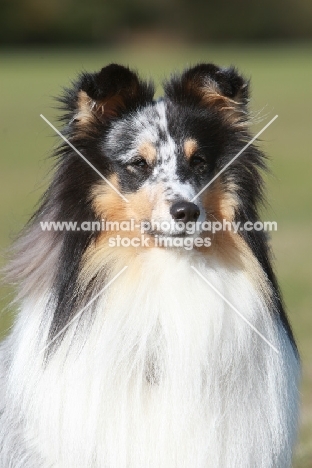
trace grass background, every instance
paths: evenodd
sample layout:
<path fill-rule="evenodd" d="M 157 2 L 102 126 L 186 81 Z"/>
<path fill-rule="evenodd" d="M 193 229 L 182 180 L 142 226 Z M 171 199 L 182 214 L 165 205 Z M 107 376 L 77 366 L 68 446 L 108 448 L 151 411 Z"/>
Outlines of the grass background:
<path fill-rule="evenodd" d="M 57 115 L 52 97 L 59 94 L 62 86 L 70 85 L 70 81 L 81 70 L 95 71 L 110 62 L 127 64 L 139 70 L 143 76 L 151 77 L 159 84 L 168 73 L 199 61 L 213 62 L 223 65 L 235 64 L 246 76 L 252 78 L 252 93 L 251 108 L 257 117 L 252 129 L 255 133 L 276 114 L 280 116 L 262 136 L 261 148 L 270 156 L 269 164 L 272 174 L 266 176 L 269 204 L 263 212 L 263 219 L 278 221 L 278 231 L 272 234 L 272 244 L 275 255 L 275 266 L 302 358 L 302 403 L 300 433 L 295 455 L 294 468 L 312 468 L 312 367 L 311 262 L 311 170 L 312 163 L 311 126 L 312 71 L 311 49 L 309 45 L 290 46 L 232 47 L 221 46 L 189 48 L 179 46 L 149 50 L 142 48 L 128 48 L 104 50 L 10 50 L 1 52 L 0 87 L 1 114 L 0 191 L 0 263 L 4 263 L 5 250 L 30 216 L 41 194 L 48 184 L 52 162 L 48 157 L 58 139 L 38 114 L 43 113 L 55 125 Z M 0 333 L 3 337 L 9 330 L 14 312 L 8 306 L 13 292 L 3 285 L 0 290 L 1 301 Z"/>

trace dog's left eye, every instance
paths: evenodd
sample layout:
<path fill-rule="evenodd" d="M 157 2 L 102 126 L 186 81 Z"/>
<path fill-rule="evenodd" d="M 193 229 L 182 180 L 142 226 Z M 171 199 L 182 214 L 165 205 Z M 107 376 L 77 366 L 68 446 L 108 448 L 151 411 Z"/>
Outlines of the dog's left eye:
<path fill-rule="evenodd" d="M 207 168 L 207 163 L 205 158 L 199 155 L 195 155 L 191 158 L 190 163 L 190 167 L 199 172 L 204 172 Z"/>

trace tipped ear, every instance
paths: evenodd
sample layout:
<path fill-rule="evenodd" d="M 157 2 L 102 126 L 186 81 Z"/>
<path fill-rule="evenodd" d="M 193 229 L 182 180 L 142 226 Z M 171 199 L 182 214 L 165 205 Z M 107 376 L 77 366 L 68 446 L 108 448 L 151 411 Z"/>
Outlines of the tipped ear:
<path fill-rule="evenodd" d="M 165 91 L 167 96 L 174 102 L 186 103 L 206 107 L 214 108 L 234 117 L 247 112 L 248 94 L 248 82 L 242 76 L 238 74 L 235 68 L 221 68 L 211 64 L 200 64 L 187 70 L 179 77 L 176 76 L 170 81 L 165 84 Z"/>
<path fill-rule="evenodd" d="M 84 73 L 77 82 L 73 98 L 75 102 L 71 102 L 71 107 L 75 109 L 74 121 L 85 124 L 97 121 L 105 124 L 111 119 L 121 116 L 123 113 L 128 112 L 148 103 L 153 100 L 154 90 L 153 84 L 141 81 L 136 74 L 128 68 L 117 64 L 110 64 L 97 73 L 91 74 Z"/>

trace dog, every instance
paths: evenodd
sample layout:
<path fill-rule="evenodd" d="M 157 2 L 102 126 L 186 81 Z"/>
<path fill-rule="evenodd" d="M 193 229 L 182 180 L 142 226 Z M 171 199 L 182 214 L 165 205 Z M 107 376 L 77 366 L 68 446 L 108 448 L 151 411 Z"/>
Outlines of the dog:
<path fill-rule="evenodd" d="M 298 403 L 299 356 L 272 267 L 267 233 L 257 230 L 206 229 L 208 223 L 236 223 L 257 222 L 259 205 L 263 199 L 264 190 L 261 172 L 266 167 L 265 157 L 254 143 L 242 150 L 250 140 L 249 83 L 236 69 L 201 63 L 173 75 L 164 84 L 164 97 L 154 100 L 154 85 L 137 77 L 137 73 L 124 66 L 111 64 L 94 73 L 83 73 L 60 98 L 64 141 L 57 149 L 55 173 L 38 209 L 15 244 L 11 261 L 6 270 L 7 281 L 17 286 L 18 315 L 12 330 L 1 346 L 0 466 L 6 468 L 290 468 L 297 427 Z M 46 229 L 53 223 L 58 228 L 69 220 L 76 229 Z M 107 222 L 111 229 L 95 229 Z"/>

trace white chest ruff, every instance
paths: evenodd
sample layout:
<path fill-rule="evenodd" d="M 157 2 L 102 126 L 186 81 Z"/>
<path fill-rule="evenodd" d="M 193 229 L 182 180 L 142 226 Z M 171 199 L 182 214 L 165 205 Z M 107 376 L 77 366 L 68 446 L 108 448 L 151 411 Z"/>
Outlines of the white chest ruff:
<path fill-rule="evenodd" d="M 198 257 L 186 257 L 173 252 L 155 250 L 148 253 L 139 266 L 135 261 L 103 295 L 96 305 L 92 327 L 84 334 L 77 320 L 76 338 L 68 350 L 76 325 L 72 328 L 44 371 L 37 343 L 26 343 L 27 338 L 37 333 L 40 316 L 40 304 L 36 305 L 37 315 L 32 311 L 33 320 L 27 322 L 28 331 L 19 338 L 11 375 L 12 385 L 20 385 L 20 391 L 15 391 L 16 403 L 26 418 L 30 441 L 48 462 L 44 467 L 67 468 L 197 468 L 290 467 L 290 455 L 295 431 L 297 362 L 290 344 L 281 326 L 273 317 L 252 281 L 242 272 L 229 270 L 214 260 L 209 266 Z M 207 283 L 191 268 L 191 264 L 279 350 L 278 355 Z M 25 306 L 24 317 L 29 314 Z"/>

